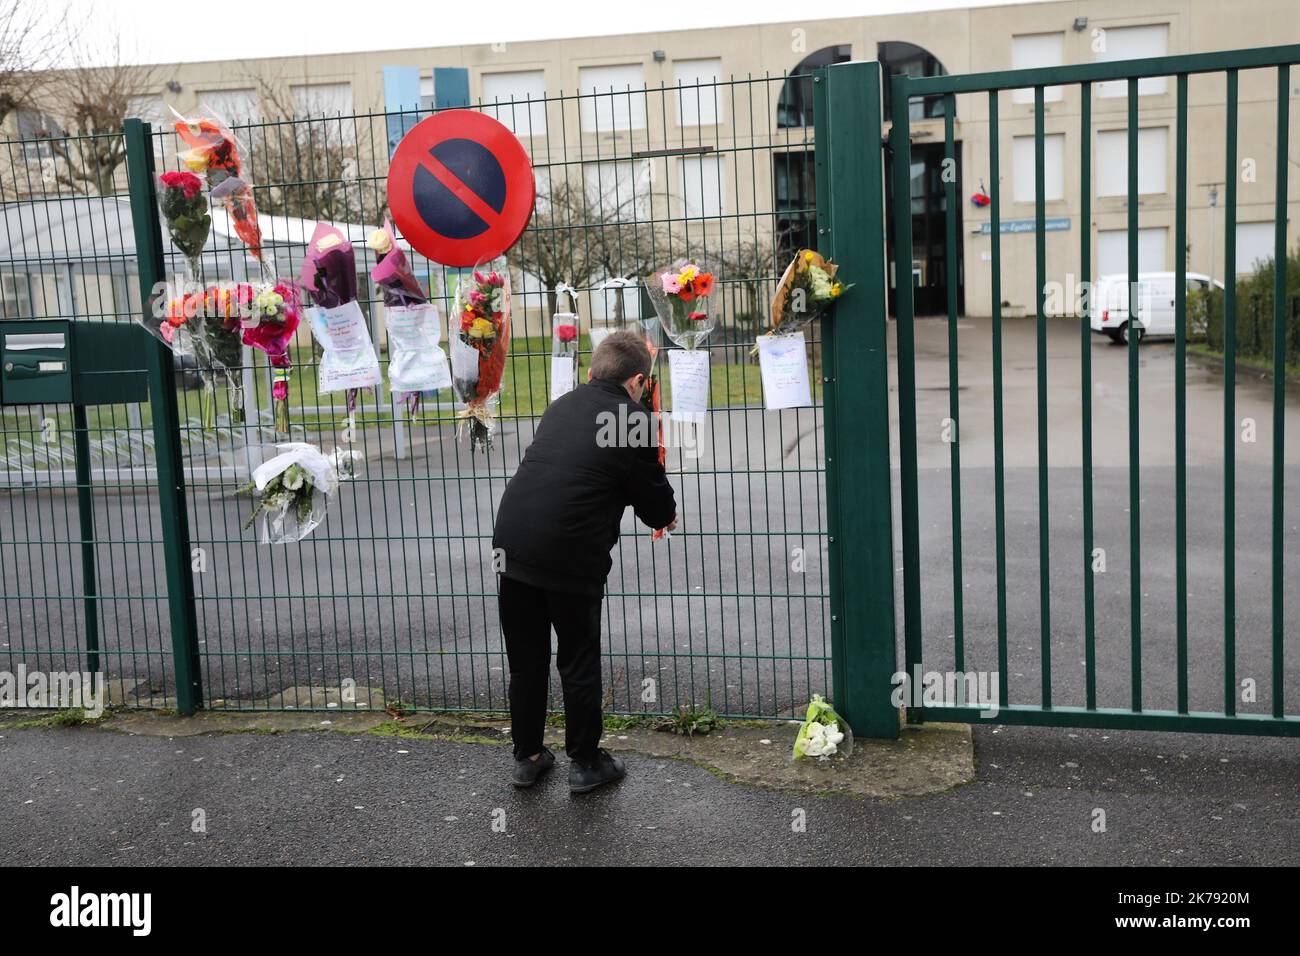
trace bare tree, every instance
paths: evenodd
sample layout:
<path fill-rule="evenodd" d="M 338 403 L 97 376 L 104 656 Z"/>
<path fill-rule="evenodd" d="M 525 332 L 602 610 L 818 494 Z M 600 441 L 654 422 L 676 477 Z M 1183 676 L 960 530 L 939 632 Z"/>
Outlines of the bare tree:
<path fill-rule="evenodd" d="M 125 143 L 120 131 L 138 97 L 155 93 L 159 85 L 156 67 L 123 63 L 120 36 L 114 35 L 99 43 L 80 44 L 74 49 L 72 66 L 42 74 L 31 98 L 53 127 L 44 131 L 54 160 L 53 179 L 64 187 L 85 194 L 111 195 L 119 190 L 118 172 L 126 159 Z"/>
<path fill-rule="evenodd" d="M 540 195 L 529 227 L 509 254 L 512 265 L 539 278 L 547 290 L 548 315 L 554 313 L 556 306 L 554 288 L 562 281 L 581 288 L 608 278 L 628 278 L 649 273 L 672 245 L 666 222 L 640 219 L 633 198 L 612 203 L 609 196 L 592 197 L 583 183 L 560 177 L 545 195 Z"/>
<path fill-rule="evenodd" d="M 259 210 L 265 213 L 338 222 L 377 222 L 385 204 L 382 178 L 376 170 L 371 136 L 358 136 L 358 125 L 375 121 L 371 117 L 335 116 L 300 116 L 289 85 L 282 76 L 271 77 L 246 68 L 247 80 L 254 85 L 269 117 L 265 123 L 252 125 L 247 135 Z"/>
<path fill-rule="evenodd" d="M 42 7 L 27 0 L 0 0 L 0 125 L 5 122 L 11 113 L 31 105 L 32 95 L 38 81 L 39 71 L 49 68 L 68 47 L 68 19 L 66 9 L 51 5 Z"/>

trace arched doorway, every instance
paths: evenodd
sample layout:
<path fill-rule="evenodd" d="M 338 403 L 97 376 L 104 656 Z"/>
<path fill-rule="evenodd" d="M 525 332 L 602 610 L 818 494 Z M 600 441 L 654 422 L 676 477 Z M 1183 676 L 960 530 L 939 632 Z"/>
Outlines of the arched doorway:
<path fill-rule="evenodd" d="M 798 249 L 816 247 L 815 176 L 813 151 L 801 143 L 772 153 L 772 174 L 778 261 L 790 259 Z M 851 60 L 851 47 L 848 43 L 818 49 L 803 58 L 785 80 L 778 100 L 776 122 L 778 129 L 811 128 L 813 124 L 813 87 L 811 74 L 814 69 Z"/>

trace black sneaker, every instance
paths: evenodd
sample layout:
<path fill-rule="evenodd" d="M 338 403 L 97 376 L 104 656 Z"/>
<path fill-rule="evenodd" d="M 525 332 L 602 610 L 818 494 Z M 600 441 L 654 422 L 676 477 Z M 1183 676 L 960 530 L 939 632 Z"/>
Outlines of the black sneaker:
<path fill-rule="evenodd" d="M 623 761 L 603 748 L 598 748 L 596 761 L 588 765 L 575 761 L 571 763 L 569 774 L 569 788 L 572 793 L 586 793 L 603 785 L 623 779 L 627 775 Z"/>
<path fill-rule="evenodd" d="M 541 775 L 553 767 L 555 762 L 555 757 L 547 748 L 543 747 L 540 757 L 535 761 L 528 758 L 515 761 L 515 765 L 512 775 L 512 782 L 515 787 L 524 788 L 532 786 Z"/>

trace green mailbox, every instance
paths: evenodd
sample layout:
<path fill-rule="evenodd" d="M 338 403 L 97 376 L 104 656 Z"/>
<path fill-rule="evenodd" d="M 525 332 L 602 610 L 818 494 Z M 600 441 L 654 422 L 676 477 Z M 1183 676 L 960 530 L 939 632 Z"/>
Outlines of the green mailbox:
<path fill-rule="evenodd" d="M 82 406 L 147 402 L 148 384 L 141 328 L 134 323 L 57 320 L 0 321 L 0 405 L 69 404 Z"/>

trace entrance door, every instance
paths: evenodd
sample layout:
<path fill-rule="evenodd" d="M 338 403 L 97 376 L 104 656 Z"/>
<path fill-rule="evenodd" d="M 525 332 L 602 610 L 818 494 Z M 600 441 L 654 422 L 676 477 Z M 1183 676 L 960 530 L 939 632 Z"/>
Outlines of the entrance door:
<path fill-rule="evenodd" d="M 915 315 L 946 314 L 949 277 L 947 271 L 945 242 L 946 184 L 943 180 L 944 147 L 942 143 L 912 143 L 911 153 L 912 256 L 899 267 L 896 254 L 892 215 L 887 223 L 890 266 L 889 311 L 896 315 L 895 288 L 900 278 L 910 272 L 915 286 Z M 958 158 L 956 192 L 960 202 L 956 211 L 957 223 L 957 290 L 958 312 L 964 313 L 964 290 L 962 280 L 962 210 L 960 204 L 962 189 L 960 161 L 961 143 L 956 142 L 953 149 Z M 893 193 L 892 157 L 886 152 L 887 200 L 891 208 L 895 200 Z"/>

